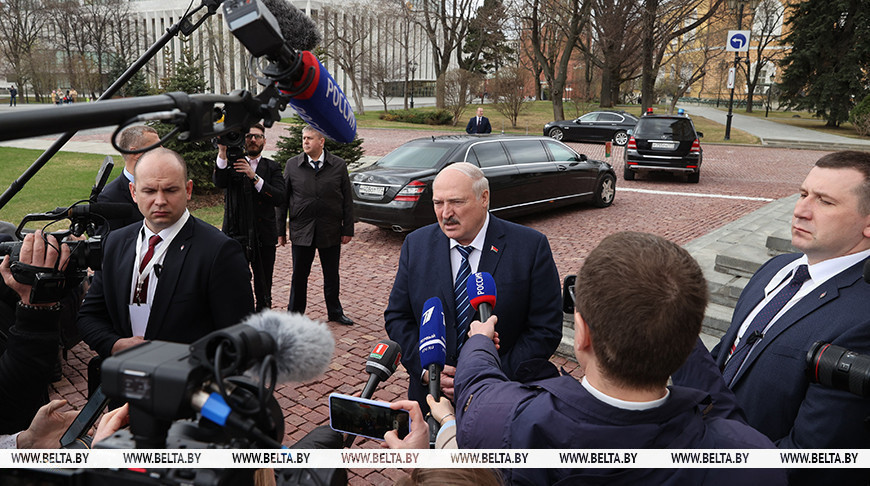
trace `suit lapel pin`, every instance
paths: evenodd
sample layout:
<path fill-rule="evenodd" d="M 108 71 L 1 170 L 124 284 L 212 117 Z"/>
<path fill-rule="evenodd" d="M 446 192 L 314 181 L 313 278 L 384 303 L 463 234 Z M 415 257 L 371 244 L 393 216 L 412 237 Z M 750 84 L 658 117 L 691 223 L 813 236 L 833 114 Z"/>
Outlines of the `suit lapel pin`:
<path fill-rule="evenodd" d="M 823 292 L 819 295 L 819 299 L 820 299 L 824 298 L 827 294 L 826 290 L 825 292 Z"/>
<path fill-rule="evenodd" d="M 181 245 L 180 250 L 181 251 L 183 251 L 185 249 L 185 245 Z"/>
<path fill-rule="evenodd" d="M 490 251 L 495 252 L 493 253 L 498 253 L 499 250 L 493 245 L 491 245 Z"/>

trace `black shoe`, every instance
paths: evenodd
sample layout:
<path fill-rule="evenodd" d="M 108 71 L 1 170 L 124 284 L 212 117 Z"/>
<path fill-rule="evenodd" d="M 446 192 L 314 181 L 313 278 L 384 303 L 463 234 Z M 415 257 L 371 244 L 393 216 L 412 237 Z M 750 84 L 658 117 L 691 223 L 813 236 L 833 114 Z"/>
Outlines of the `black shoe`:
<path fill-rule="evenodd" d="M 329 317 L 328 320 L 332 322 L 336 322 L 340 324 L 349 326 L 354 324 L 353 320 L 350 319 L 350 318 L 343 314 L 342 314 L 338 316 Z"/>

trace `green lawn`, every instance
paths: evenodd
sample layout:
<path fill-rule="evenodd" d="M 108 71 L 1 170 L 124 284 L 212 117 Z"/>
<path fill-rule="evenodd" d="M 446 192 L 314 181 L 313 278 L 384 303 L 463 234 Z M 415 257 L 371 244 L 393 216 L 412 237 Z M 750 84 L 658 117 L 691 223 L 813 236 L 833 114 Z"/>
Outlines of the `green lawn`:
<path fill-rule="evenodd" d="M 102 155 L 60 152 L 51 159 L 0 211 L 0 220 L 18 224 L 26 214 L 46 212 L 60 206 L 66 207 L 79 200 L 88 198 L 95 181 L 96 174 L 104 158 Z M 0 147 L 0 185 L 3 191 L 29 167 L 43 151 Z M 223 212 L 222 205 L 208 207 L 204 207 L 191 212 L 198 217 L 218 227 L 221 223 Z M 115 157 L 116 166 L 110 178 L 111 181 L 120 174 L 121 157 Z M 27 226 L 32 228 L 41 227 L 46 223 L 34 223 Z M 52 230 L 65 229 L 61 226 L 53 226 Z"/>
<path fill-rule="evenodd" d="M 543 126 L 554 119 L 553 114 L 552 103 L 547 101 L 528 102 L 528 110 L 519 117 L 516 130 L 511 128 L 508 119 L 499 113 L 490 104 L 484 104 L 485 115 L 490 118 L 494 132 L 500 132 L 520 134 L 542 134 Z M 381 120 L 379 117 L 383 110 L 368 110 L 367 113 L 356 115 L 358 127 L 365 128 L 384 128 L 415 129 L 423 131 L 437 131 L 454 130 L 464 133 L 465 121 L 461 121 L 456 127 L 442 125 L 433 126 Z M 705 134 L 703 143 L 724 143 L 724 126 L 700 117 L 693 117 L 697 129 Z M 563 106 L 566 119 L 573 119 L 589 111 L 600 109 L 596 104 L 576 103 L 566 101 Z M 733 129 L 730 143 L 755 144 L 761 143 L 758 138 L 737 129 Z M 606 109 L 622 110 L 640 116 L 642 108 L 638 105 L 622 105 Z M 472 116 L 480 105 L 475 104 L 467 106 L 459 120 L 466 120 Z M 664 113 L 668 107 L 658 104 L 654 109 L 659 113 Z M 418 111 L 433 111 L 435 107 L 422 107 Z"/>

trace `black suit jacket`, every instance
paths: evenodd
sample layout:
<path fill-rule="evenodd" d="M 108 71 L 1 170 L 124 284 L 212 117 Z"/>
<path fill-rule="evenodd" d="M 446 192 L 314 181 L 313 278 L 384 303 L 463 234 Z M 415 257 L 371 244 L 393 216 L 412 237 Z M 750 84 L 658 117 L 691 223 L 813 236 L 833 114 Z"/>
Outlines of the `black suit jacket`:
<path fill-rule="evenodd" d="M 284 169 L 284 179 L 286 186 L 285 204 L 278 208 L 277 226 L 279 234 L 284 234 L 289 214 L 289 237 L 294 245 L 313 246 L 320 248 L 327 248 L 340 245 L 342 236 L 354 236 L 354 227 L 352 193 L 346 161 L 325 151 L 324 161 L 319 171 L 315 173 L 304 153 L 289 159 Z"/>
<path fill-rule="evenodd" d="M 481 134 L 486 134 L 491 133 L 492 129 L 491 128 L 490 122 L 487 117 L 481 117 L 481 122 L 478 127 L 477 121 L 477 117 L 473 116 L 469 121 L 466 128 L 466 132 L 470 134 L 480 133 Z"/>
<path fill-rule="evenodd" d="M 129 217 L 123 218 L 109 219 L 108 223 L 111 230 L 118 229 L 133 223 L 140 222 L 144 219 L 137 205 L 134 201 L 129 188 L 130 181 L 123 172 L 118 177 L 105 186 L 97 198 L 97 202 L 127 203 L 132 206 L 132 211 Z"/>
<path fill-rule="evenodd" d="M 540 232 L 491 216 L 477 271 L 491 273 L 496 284 L 497 300 L 492 312 L 499 317 L 496 327 L 500 340 L 499 354 L 502 369 L 511 380 L 520 364 L 532 358 L 548 359 L 556 349 L 562 337 L 561 289 L 558 273 L 547 238 Z M 456 350 L 455 310 L 449 240 L 436 223 L 416 230 L 407 236 L 401 250 L 398 269 L 385 314 L 385 328 L 390 338 L 399 343 L 403 351 L 402 362 L 410 376 L 409 398 L 424 402 L 426 392 L 420 382 L 422 370 L 418 349 L 420 320 L 425 300 L 437 296 L 443 304 L 446 327 L 446 365 L 456 365 L 458 358 Z"/>
<path fill-rule="evenodd" d="M 145 336 L 145 340 L 160 340 L 189 343 L 217 329 L 237 324 L 254 309 L 250 272 L 240 244 L 210 225 L 192 216 L 172 241 L 165 255 L 153 302 Z M 117 340 L 132 336 L 129 310 L 135 243 L 141 225 L 131 225 L 109 234 L 104 245 L 102 270 L 97 271 L 79 312 L 77 324 L 84 341 L 104 358 L 110 356 L 112 347 Z"/>
<path fill-rule="evenodd" d="M 275 246 L 277 242 L 277 233 L 275 208 L 283 203 L 285 197 L 283 176 L 279 164 L 273 160 L 261 156 L 255 173 L 262 179 L 264 183 L 261 191 L 257 191 L 252 181 L 246 177 L 242 182 L 246 184 L 250 184 L 253 197 L 254 228 L 261 245 L 268 245 Z M 234 171 L 230 161 L 225 169 L 215 169 L 213 180 L 216 186 L 222 188 L 227 188 Z M 226 204 L 223 225 L 224 231 L 228 228 Z"/>

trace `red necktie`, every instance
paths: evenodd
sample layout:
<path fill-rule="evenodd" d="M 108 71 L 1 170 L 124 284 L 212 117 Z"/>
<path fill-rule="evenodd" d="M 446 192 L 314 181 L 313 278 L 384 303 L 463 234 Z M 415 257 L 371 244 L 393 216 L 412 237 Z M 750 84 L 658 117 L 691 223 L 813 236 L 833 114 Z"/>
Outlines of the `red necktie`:
<path fill-rule="evenodd" d="M 139 271 L 141 273 L 152 258 L 154 253 L 155 247 L 162 239 L 159 235 L 152 235 L 149 240 L 149 246 L 140 264 Z M 147 290 L 149 281 L 149 277 L 147 276 L 142 282 L 141 286 L 137 286 L 138 290 L 134 296 L 134 303 L 144 303 L 147 299 Z"/>

